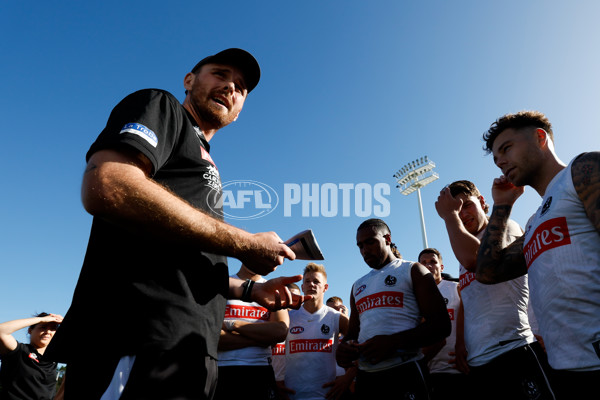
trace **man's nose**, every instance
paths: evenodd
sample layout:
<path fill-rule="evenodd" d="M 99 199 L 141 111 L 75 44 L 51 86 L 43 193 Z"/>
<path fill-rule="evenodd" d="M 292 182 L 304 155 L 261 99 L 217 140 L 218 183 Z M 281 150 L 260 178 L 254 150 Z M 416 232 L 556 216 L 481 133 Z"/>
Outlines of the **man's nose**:
<path fill-rule="evenodd" d="M 226 89 L 228 93 L 233 93 L 235 90 L 235 83 L 233 82 L 228 82 L 226 85 Z"/>
<path fill-rule="evenodd" d="M 502 156 L 499 156 L 494 160 L 496 165 L 500 168 L 502 168 L 502 167 L 506 162 Z"/>

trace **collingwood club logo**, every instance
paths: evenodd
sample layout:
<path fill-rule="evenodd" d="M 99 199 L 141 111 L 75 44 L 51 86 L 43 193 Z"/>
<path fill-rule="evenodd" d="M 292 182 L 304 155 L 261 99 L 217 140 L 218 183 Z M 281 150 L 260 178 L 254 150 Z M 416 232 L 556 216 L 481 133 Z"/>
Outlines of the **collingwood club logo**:
<path fill-rule="evenodd" d="M 546 201 L 543 206 L 541 212 L 541 216 L 542 216 L 548 212 L 550 208 L 552 201 L 552 197 L 550 196 Z"/>
<path fill-rule="evenodd" d="M 396 277 L 392 276 L 393 275 L 388 275 L 385 279 L 384 284 L 387 286 L 393 286 L 395 285 L 397 281 Z"/>

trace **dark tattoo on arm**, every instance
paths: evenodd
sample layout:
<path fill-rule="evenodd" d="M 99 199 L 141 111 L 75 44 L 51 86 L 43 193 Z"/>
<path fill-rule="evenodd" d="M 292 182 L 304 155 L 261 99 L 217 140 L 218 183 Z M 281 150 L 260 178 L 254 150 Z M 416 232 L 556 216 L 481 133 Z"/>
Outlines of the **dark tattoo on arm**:
<path fill-rule="evenodd" d="M 507 230 L 509 218 L 512 206 L 506 205 L 494 206 L 485 232 L 482 238 L 477 258 L 476 279 L 481 282 L 491 284 L 513 279 L 526 273 L 527 270 L 523 253 L 523 235 L 510 244 L 508 244 L 507 235 Z"/>
<path fill-rule="evenodd" d="M 582 155 L 573 162 L 571 171 L 573 183 L 576 191 L 583 204 L 587 216 L 600 234 L 600 152 L 590 152 Z"/>

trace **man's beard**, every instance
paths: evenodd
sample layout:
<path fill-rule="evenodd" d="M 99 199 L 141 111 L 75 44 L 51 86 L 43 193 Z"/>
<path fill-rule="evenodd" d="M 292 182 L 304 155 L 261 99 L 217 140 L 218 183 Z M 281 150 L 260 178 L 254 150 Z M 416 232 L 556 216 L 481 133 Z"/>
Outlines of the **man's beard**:
<path fill-rule="evenodd" d="M 229 117 L 229 115 L 220 113 L 213 109 L 209 105 L 205 105 L 207 106 L 200 107 L 199 106 L 197 110 L 199 118 L 207 125 L 215 129 L 220 129 L 232 122 Z"/>

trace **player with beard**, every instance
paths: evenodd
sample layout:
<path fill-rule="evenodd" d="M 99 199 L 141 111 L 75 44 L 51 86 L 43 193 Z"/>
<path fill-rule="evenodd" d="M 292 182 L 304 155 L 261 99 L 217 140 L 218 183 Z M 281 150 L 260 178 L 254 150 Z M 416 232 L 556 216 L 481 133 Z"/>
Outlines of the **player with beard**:
<path fill-rule="evenodd" d="M 252 234 L 223 222 L 220 173 L 211 157 L 209 142 L 217 131 L 237 120 L 248 94 L 258 85 L 260 69 L 256 59 L 247 51 L 232 48 L 202 59 L 183 79 L 186 96 L 182 105 L 170 92 L 154 89 L 141 90 L 126 97 L 112 110 L 106 126 L 88 152 L 82 188 L 82 200 L 87 211 L 94 216 L 87 252 L 70 308 L 47 353 L 48 357 L 67 364 L 68 380 L 65 385 L 65 399 L 210 399 L 214 393 L 217 371 L 217 346 L 227 298 L 239 298 L 247 302 L 256 302 L 269 309 L 299 307 L 303 297 L 291 294 L 285 284 L 299 280 L 301 276 L 274 279 L 261 283 L 228 277 L 227 257 L 235 257 L 257 274 L 267 275 L 287 258 L 294 259 L 295 255 L 274 232 Z M 100 332 L 101 337 L 90 346 L 90 332 Z"/>
<path fill-rule="evenodd" d="M 528 274 L 532 304 L 546 348 L 549 362 L 554 371 L 554 385 L 559 399 L 588 398 L 598 391 L 596 385 L 600 376 L 600 274 L 600 152 L 582 153 L 566 165 L 555 154 L 552 126 L 545 115 L 536 111 L 523 111 L 505 115 L 494 122 L 484 136 L 486 150 L 493 154 L 494 162 L 504 174 L 493 181 L 492 192 L 494 205 L 487 230 L 482 239 L 477 261 L 477 279 L 484 283 L 496 283 Z M 524 191 L 524 185 L 534 188 L 542 198 L 541 206 L 528 221 L 525 233 L 510 244 L 501 240 L 514 203 Z"/>
<path fill-rule="evenodd" d="M 357 229 L 356 243 L 365 262 L 372 270 L 354 283 L 350 297 L 350 314 L 349 329 L 338 348 L 337 355 L 338 365 L 349 368 L 358 359 L 358 369 L 354 394 L 360 399 L 389 398 L 391 393 L 396 398 L 429 399 L 427 382 L 418 361 L 422 358 L 421 348 L 439 342 L 450 334 L 451 324 L 445 304 L 432 275 L 423 265 L 398 258 L 394 253 L 390 230 L 386 223 L 379 219 L 370 219 L 363 222 Z"/>

